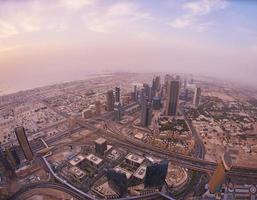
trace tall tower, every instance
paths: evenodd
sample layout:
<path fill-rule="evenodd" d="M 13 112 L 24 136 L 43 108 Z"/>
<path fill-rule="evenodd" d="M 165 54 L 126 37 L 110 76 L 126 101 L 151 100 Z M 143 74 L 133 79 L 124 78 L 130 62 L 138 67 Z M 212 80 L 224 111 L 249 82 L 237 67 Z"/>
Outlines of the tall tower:
<path fill-rule="evenodd" d="M 219 192 L 224 181 L 226 176 L 226 172 L 227 172 L 231 169 L 232 165 L 232 160 L 228 152 L 225 152 L 221 158 L 221 160 L 219 161 L 216 169 L 208 184 L 210 193 L 215 194 L 213 193 Z"/>
<path fill-rule="evenodd" d="M 152 97 L 151 98 L 152 94 L 151 93 L 151 89 L 149 85 L 145 83 L 143 84 L 144 92 L 145 96 L 146 96 L 148 101 L 151 101 Z"/>
<path fill-rule="evenodd" d="M 199 106 L 200 102 L 201 93 L 201 89 L 202 88 L 199 87 L 195 88 L 194 99 L 193 103 L 196 108 Z"/>
<path fill-rule="evenodd" d="M 120 102 L 120 88 L 119 87 L 115 87 L 115 102 Z"/>
<path fill-rule="evenodd" d="M 15 128 L 16 137 L 17 137 L 19 143 L 22 150 L 24 154 L 26 159 L 29 161 L 33 160 L 33 153 L 28 141 L 25 131 L 23 127 L 19 127 Z"/>
<path fill-rule="evenodd" d="M 114 113 L 115 121 L 119 122 L 119 120 L 120 122 L 122 117 L 121 108 L 121 104 L 119 102 L 115 102 L 114 107 Z"/>
<path fill-rule="evenodd" d="M 145 100 L 142 106 L 141 111 L 141 125 L 144 127 L 149 127 L 147 126 L 151 125 L 152 117 L 152 110 L 151 103 L 146 101 L 147 100 Z"/>
<path fill-rule="evenodd" d="M 107 103 L 107 111 L 113 111 L 114 109 L 114 104 L 115 98 L 114 100 L 113 90 L 109 90 L 106 95 Z"/>
<path fill-rule="evenodd" d="M 95 103 L 95 115 L 97 115 L 97 116 L 101 114 L 101 104 L 100 100 L 97 100 Z"/>
<path fill-rule="evenodd" d="M 179 81 L 170 81 L 167 88 L 167 94 L 166 111 L 165 109 L 166 115 L 172 116 L 176 116 L 177 112 L 178 104 L 179 94 L 179 90 L 180 86 Z"/>

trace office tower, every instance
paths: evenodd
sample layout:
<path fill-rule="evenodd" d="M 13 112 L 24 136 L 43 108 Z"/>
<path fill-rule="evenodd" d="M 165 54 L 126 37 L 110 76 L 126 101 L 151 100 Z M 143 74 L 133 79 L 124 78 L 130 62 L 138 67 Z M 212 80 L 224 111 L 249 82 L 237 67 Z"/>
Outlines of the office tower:
<path fill-rule="evenodd" d="M 139 98 L 140 102 L 139 100 L 140 103 L 141 108 L 142 107 L 146 99 L 145 92 L 143 88 L 140 90 L 140 95 L 139 93 L 140 99 Z"/>
<path fill-rule="evenodd" d="M 125 174 L 126 173 L 119 172 L 112 169 L 108 169 L 107 172 L 107 178 L 109 185 L 115 192 L 119 194 L 120 198 L 121 197 L 127 194 L 128 187 L 128 183 L 127 178 Z"/>
<path fill-rule="evenodd" d="M 160 90 L 161 86 L 161 81 L 160 76 L 157 76 L 153 78 L 152 85 L 153 96 Z"/>
<path fill-rule="evenodd" d="M 18 141 L 23 152 L 26 159 L 29 161 L 33 160 L 33 153 L 28 141 L 25 131 L 23 127 L 18 127 L 16 128 L 15 129 L 16 136 L 18 140 Z"/>
<path fill-rule="evenodd" d="M 200 102 L 201 93 L 201 89 L 202 88 L 199 87 L 195 88 L 194 99 L 193 103 L 196 108 L 199 106 Z"/>
<path fill-rule="evenodd" d="M 179 96 L 179 87 L 180 89 L 179 81 L 170 81 L 168 85 L 167 91 L 167 95 L 166 110 L 165 108 L 166 115 L 171 116 L 176 116 L 177 112 Z"/>
<path fill-rule="evenodd" d="M 156 163 L 149 166 L 147 166 L 146 171 L 145 177 L 145 181 L 144 183 L 145 187 L 155 187 L 160 188 L 164 185 L 167 173 L 168 167 L 168 161 L 164 160 L 166 161 L 159 162 L 161 163 Z"/>
<path fill-rule="evenodd" d="M 148 84 L 144 83 L 143 86 L 144 90 L 144 94 L 148 102 L 149 101 L 150 102 L 152 98 L 152 94 L 150 86 Z"/>
<path fill-rule="evenodd" d="M 97 115 L 97 116 L 101 114 L 101 104 L 100 100 L 97 100 L 95 103 L 95 115 Z"/>
<path fill-rule="evenodd" d="M 100 155 L 104 155 L 104 153 L 107 149 L 107 143 L 106 139 L 102 138 L 98 138 L 95 142 L 95 149 L 96 153 Z"/>
<path fill-rule="evenodd" d="M 161 107 L 161 97 L 157 96 L 153 97 L 153 109 L 155 110 L 159 110 Z"/>
<path fill-rule="evenodd" d="M 149 127 L 147 126 L 151 125 L 152 117 L 152 111 L 151 102 L 148 102 L 145 100 L 142 106 L 141 111 L 141 125 L 144 127 Z"/>
<path fill-rule="evenodd" d="M 120 88 L 119 87 L 115 87 L 115 102 L 120 102 Z"/>
<path fill-rule="evenodd" d="M 138 96 L 137 86 L 135 85 L 134 85 L 134 90 L 133 94 L 134 94 L 133 100 L 136 101 L 139 99 L 137 98 Z"/>
<path fill-rule="evenodd" d="M 106 95 L 107 101 L 107 106 L 106 104 L 107 108 L 107 111 L 113 111 L 114 109 L 114 104 L 115 98 L 114 100 L 113 90 L 109 90 Z"/>
<path fill-rule="evenodd" d="M 222 185 L 225 179 L 226 175 L 227 172 L 231 169 L 232 165 L 232 160 L 228 152 L 227 152 L 223 154 L 220 161 L 219 161 L 216 169 L 208 184 L 210 193 L 215 194 L 213 193 L 220 192 L 221 188 Z"/>
<path fill-rule="evenodd" d="M 121 120 L 122 116 L 121 110 L 121 106 L 120 102 L 115 102 L 114 107 L 114 115 L 115 121 L 119 122 Z"/>

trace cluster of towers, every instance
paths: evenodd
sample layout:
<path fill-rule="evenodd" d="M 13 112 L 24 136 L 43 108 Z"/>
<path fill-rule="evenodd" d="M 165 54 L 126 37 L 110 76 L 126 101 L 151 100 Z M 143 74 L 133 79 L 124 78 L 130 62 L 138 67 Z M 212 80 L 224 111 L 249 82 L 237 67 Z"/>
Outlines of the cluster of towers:
<path fill-rule="evenodd" d="M 109 90 L 106 95 L 106 110 L 110 112 L 113 111 L 114 111 L 115 122 L 116 121 L 120 121 L 122 117 L 121 108 L 120 93 L 120 89 L 119 87 L 115 87 L 115 92 L 112 91 L 114 90 Z"/>

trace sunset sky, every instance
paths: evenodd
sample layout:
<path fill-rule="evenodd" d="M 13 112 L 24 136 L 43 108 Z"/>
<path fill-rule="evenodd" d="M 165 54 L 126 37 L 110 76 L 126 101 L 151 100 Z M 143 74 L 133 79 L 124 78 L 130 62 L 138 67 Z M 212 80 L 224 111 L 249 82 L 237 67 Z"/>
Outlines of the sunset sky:
<path fill-rule="evenodd" d="M 183 72 L 208 75 L 240 81 L 253 85 L 257 83 L 257 1 L 251 0 L 188 0 L 129 0 L 125 1 L 119 0 L 0 0 L 0 92 L 11 92 L 27 88 L 31 88 L 51 83 L 81 79 L 89 73 L 108 71 L 150 72 Z"/>

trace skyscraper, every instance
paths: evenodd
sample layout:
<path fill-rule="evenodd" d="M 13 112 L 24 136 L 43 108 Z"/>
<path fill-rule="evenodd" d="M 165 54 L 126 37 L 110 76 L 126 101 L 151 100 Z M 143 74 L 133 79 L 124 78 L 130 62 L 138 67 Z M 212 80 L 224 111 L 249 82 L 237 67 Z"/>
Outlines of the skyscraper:
<path fill-rule="evenodd" d="M 119 122 L 121 120 L 122 116 L 121 110 L 121 106 L 120 102 L 115 102 L 114 107 L 114 115 L 115 121 Z"/>
<path fill-rule="evenodd" d="M 29 161 L 33 160 L 33 153 L 28 141 L 25 131 L 23 127 L 19 127 L 15 128 L 16 137 L 17 137 L 19 143 L 22 150 L 24 154 L 26 159 Z"/>
<path fill-rule="evenodd" d="M 149 101 L 150 102 L 152 98 L 152 93 L 151 88 L 148 84 L 144 83 L 143 85 L 144 91 L 144 93 L 146 97 L 147 101 Z"/>
<path fill-rule="evenodd" d="M 140 99 L 139 98 L 140 101 L 139 102 L 141 107 L 142 107 L 146 99 L 144 88 L 143 87 L 140 91 L 140 95 L 139 93 Z"/>
<path fill-rule="evenodd" d="M 141 109 L 141 125 L 144 127 L 149 127 L 147 126 L 151 125 L 152 117 L 152 109 L 151 102 L 147 102 L 145 99 Z"/>
<path fill-rule="evenodd" d="M 201 93 L 201 89 L 202 88 L 198 87 L 196 88 L 195 89 L 194 98 L 194 102 L 193 103 L 196 108 L 199 106 L 200 102 Z"/>
<path fill-rule="evenodd" d="M 97 100 L 95 103 L 95 115 L 97 115 L 97 116 L 101 114 L 101 104 L 100 100 Z"/>
<path fill-rule="evenodd" d="M 113 111 L 114 109 L 114 104 L 115 98 L 114 100 L 113 90 L 109 90 L 106 95 L 107 103 L 106 107 L 107 105 L 107 111 Z"/>
<path fill-rule="evenodd" d="M 119 87 L 115 87 L 115 102 L 120 102 L 120 88 Z"/>
<path fill-rule="evenodd" d="M 161 163 L 156 163 L 149 166 L 147 166 L 146 171 L 145 180 L 144 185 L 145 183 L 145 187 L 158 187 L 158 188 L 163 186 L 165 182 L 166 177 L 168 168 L 168 161 L 164 160 L 166 161 L 159 162 Z"/>
<path fill-rule="evenodd" d="M 214 194 L 215 193 L 220 191 L 221 189 L 221 187 L 225 179 L 226 173 L 227 172 L 231 169 L 232 165 L 232 160 L 227 151 L 221 158 L 221 160 L 219 161 L 216 169 L 208 184 L 210 193 Z"/>
<path fill-rule="evenodd" d="M 108 169 L 107 172 L 107 179 L 109 184 L 112 189 L 122 197 L 123 196 L 126 194 L 127 194 L 128 184 L 127 178 L 125 174 L 121 172 L 118 172 L 112 169 Z"/>
<path fill-rule="evenodd" d="M 137 90 L 137 85 L 134 85 L 134 93 L 133 91 L 134 97 L 134 101 L 135 101 L 139 100 L 137 98 L 138 93 Z"/>
<path fill-rule="evenodd" d="M 103 138 L 98 138 L 95 142 L 95 150 L 97 154 L 104 155 L 104 153 L 107 149 L 107 141 Z"/>
<path fill-rule="evenodd" d="M 167 88 L 167 98 L 166 107 L 165 111 L 166 115 L 172 116 L 176 116 L 177 112 L 179 96 L 179 90 L 180 86 L 179 81 L 170 81 Z"/>
<path fill-rule="evenodd" d="M 157 76 L 153 78 L 152 87 L 153 96 L 160 90 L 161 86 L 161 81 L 160 76 Z"/>

